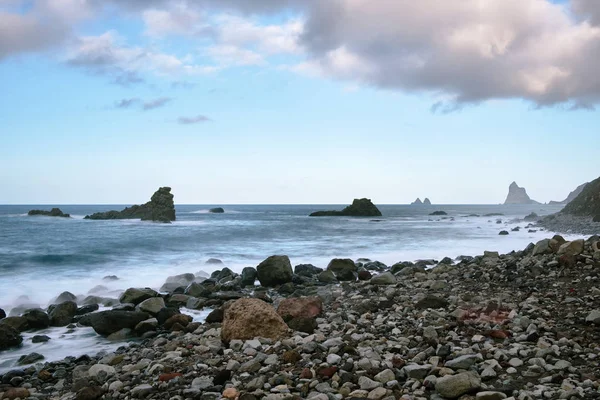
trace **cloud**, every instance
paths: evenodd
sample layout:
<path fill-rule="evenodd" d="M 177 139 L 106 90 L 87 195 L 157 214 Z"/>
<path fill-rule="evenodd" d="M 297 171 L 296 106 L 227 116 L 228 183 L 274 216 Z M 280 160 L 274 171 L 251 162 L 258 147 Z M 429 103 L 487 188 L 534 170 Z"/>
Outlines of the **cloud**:
<path fill-rule="evenodd" d="M 138 98 L 130 98 L 126 99 L 123 99 L 118 102 L 115 104 L 115 108 L 118 108 L 122 109 L 129 108 L 134 105 L 138 104 L 141 100 Z"/>
<path fill-rule="evenodd" d="M 179 58 L 173 55 L 149 50 L 139 47 L 126 45 L 124 40 L 113 30 L 97 36 L 79 37 L 74 47 L 70 48 L 66 61 L 68 65 L 81 68 L 93 74 L 113 76 L 113 82 L 126 86 L 144 81 L 140 74 L 147 73 L 164 76 L 173 76 L 207 74 L 219 70 L 216 66 L 195 64 L 186 58 Z"/>
<path fill-rule="evenodd" d="M 216 45 L 208 48 L 206 52 L 216 63 L 222 66 L 249 66 L 253 65 L 257 66 L 266 64 L 265 59 L 260 54 L 250 50 L 231 45 Z"/>
<path fill-rule="evenodd" d="M 291 69 L 318 76 L 370 85 L 384 89 L 411 92 L 427 92 L 451 97 L 454 104 L 477 103 L 490 99 L 521 98 L 540 106 L 569 102 L 592 104 L 600 102 L 600 76 L 594 72 L 600 58 L 600 29 L 588 22 L 572 18 L 564 5 L 554 4 L 547 0 L 468 0 L 441 2 L 434 0 L 380 0 L 375 3 L 366 0 L 332 1 L 313 3 L 300 41 L 309 58 Z M 600 8 L 594 0 L 595 9 Z"/>
<path fill-rule="evenodd" d="M 211 121 L 211 119 L 203 115 L 196 115 L 198 116 L 190 117 L 186 117 L 182 116 L 178 118 L 177 122 L 180 124 L 184 125 L 188 125 L 202 123 Z"/>
<path fill-rule="evenodd" d="M 143 103 L 142 108 L 145 111 L 152 110 L 164 106 L 172 100 L 171 98 L 167 97 L 159 97 L 161 98 L 154 99 Z"/>
<path fill-rule="evenodd" d="M 149 36 L 160 37 L 173 34 L 180 35 L 193 35 L 201 33 L 206 27 L 200 24 L 202 18 L 200 12 L 189 8 L 183 3 L 179 3 L 175 6 L 171 6 L 168 10 L 154 9 L 148 9 L 142 12 L 142 16 L 145 26 L 145 33 Z"/>

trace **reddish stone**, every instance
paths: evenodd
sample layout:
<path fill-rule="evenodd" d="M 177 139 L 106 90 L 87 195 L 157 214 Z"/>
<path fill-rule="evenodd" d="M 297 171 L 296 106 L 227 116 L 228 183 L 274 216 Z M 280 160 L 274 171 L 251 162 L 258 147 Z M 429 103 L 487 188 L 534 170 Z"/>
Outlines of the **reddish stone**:
<path fill-rule="evenodd" d="M 366 281 L 371 279 L 372 278 L 372 274 L 369 271 L 363 270 L 358 272 L 358 279 L 362 281 Z"/>
<path fill-rule="evenodd" d="M 179 324 L 181 327 L 185 327 L 192 321 L 192 317 L 188 315 L 182 314 L 176 314 L 165 321 L 164 325 L 165 329 L 172 329 L 175 324 Z"/>
<path fill-rule="evenodd" d="M 312 371 L 308 368 L 304 368 L 301 373 L 300 375 L 300 379 L 312 379 L 313 377 Z"/>
<path fill-rule="evenodd" d="M 296 318 L 300 317 L 309 318 L 314 318 L 321 314 L 323 307 L 322 300 L 318 297 L 299 297 L 297 298 L 289 298 L 282 300 L 277 309 L 278 314 L 285 318 L 287 317 Z"/>
<path fill-rule="evenodd" d="M 403 359 L 398 357 L 394 357 L 392 360 L 392 364 L 394 367 L 395 368 L 400 368 L 404 367 L 406 363 Z"/>
<path fill-rule="evenodd" d="M 324 379 L 327 378 L 331 378 L 337 371 L 337 367 L 326 367 L 317 371 L 317 375 Z"/>
<path fill-rule="evenodd" d="M 503 330 L 492 330 L 485 332 L 485 335 L 492 338 L 499 339 L 505 339 L 509 337 L 510 336 L 510 332 Z"/>
<path fill-rule="evenodd" d="M 183 374 L 181 373 L 164 373 L 159 376 L 159 381 L 164 382 L 166 382 L 181 376 L 183 376 Z"/>
<path fill-rule="evenodd" d="M 24 399 L 30 396 L 30 392 L 27 389 L 18 387 L 20 388 L 10 388 L 4 392 L 2 399 L 7 399 L 12 400 L 18 398 Z"/>

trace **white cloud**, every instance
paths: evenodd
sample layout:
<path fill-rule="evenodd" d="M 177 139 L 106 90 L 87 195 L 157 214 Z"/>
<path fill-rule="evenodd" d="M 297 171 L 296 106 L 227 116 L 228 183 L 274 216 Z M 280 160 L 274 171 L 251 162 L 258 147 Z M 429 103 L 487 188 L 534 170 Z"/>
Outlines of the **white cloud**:
<path fill-rule="evenodd" d="M 146 28 L 145 33 L 150 36 L 159 37 L 173 34 L 176 35 L 194 35 L 203 29 L 201 23 L 202 17 L 198 11 L 191 9 L 181 4 L 168 10 L 149 9 L 142 12 L 142 18 Z"/>
<path fill-rule="evenodd" d="M 206 53 L 220 65 L 225 67 L 230 66 L 238 66 L 265 65 L 266 62 L 262 56 L 256 52 L 231 45 L 215 45 L 206 49 Z"/>

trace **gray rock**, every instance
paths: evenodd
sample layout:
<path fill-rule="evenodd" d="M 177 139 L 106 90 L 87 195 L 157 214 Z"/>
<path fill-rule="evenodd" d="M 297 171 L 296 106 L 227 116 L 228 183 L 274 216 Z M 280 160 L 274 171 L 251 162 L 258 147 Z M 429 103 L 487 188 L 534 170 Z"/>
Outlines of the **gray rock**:
<path fill-rule="evenodd" d="M 409 378 L 418 379 L 423 379 L 428 376 L 433 367 L 431 364 L 419 365 L 421 364 L 408 364 L 403 368 L 404 372 Z"/>
<path fill-rule="evenodd" d="M 130 303 L 136 305 L 150 298 L 159 296 L 158 292 L 154 291 L 153 289 L 147 288 L 129 288 L 120 296 L 119 301 L 122 303 Z"/>
<path fill-rule="evenodd" d="M 165 303 L 162 297 L 156 297 L 150 298 L 145 300 L 138 305 L 138 308 L 140 311 L 148 313 L 152 315 L 157 315 L 161 309 L 165 308 Z"/>
<path fill-rule="evenodd" d="M 66 301 L 55 306 L 49 313 L 50 325 L 56 327 L 65 326 L 69 324 L 73 319 L 76 313 L 78 308 L 76 303 L 72 301 Z"/>
<path fill-rule="evenodd" d="M 369 391 L 376 388 L 381 387 L 382 387 L 382 383 L 372 380 L 369 378 L 365 376 L 360 376 L 358 380 L 358 384 L 362 390 L 367 390 Z"/>
<path fill-rule="evenodd" d="M 136 398 L 144 398 L 146 397 L 154 391 L 154 388 L 149 384 L 141 384 L 131 389 L 131 395 Z"/>
<path fill-rule="evenodd" d="M 600 309 L 596 309 L 596 310 L 591 311 L 586 318 L 586 322 L 590 322 L 596 324 L 600 324 Z"/>
<path fill-rule="evenodd" d="M 285 256 L 274 255 L 267 258 L 257 266 L 257 277 L 263 287 L 271 287 L 284 284 L 292 281 L 293 272 L 289 258 Z"/>
<path fill-rule="evenodd" d="M 436 382 L 435 389 L 441 396 L 452 399 L 457 398 L 465 394 L 473 392 L 477 390 L 481 387 L 481 381 L 479 376 L 473 372 L 465 372 L 454 375 L 448 375 L 438 378 Z"/>
<path fill-rule="evenodd" d="M 456 370 L 459 369 L 468 369 L 474 364 L 479 361 L 483 361 L 483 358 L 481 354 L 469 354 L 467 355 L 463 355 L 455 358 L 446 362 L 445 366 Z"/>
<path fill-rule="evenodd" d="M 385 272 L 371 278 L 370 282 L 373 284 L 378 285 L 392 285 L 396 284 L 397 280 L 395 276 L 390 272 Z"/>

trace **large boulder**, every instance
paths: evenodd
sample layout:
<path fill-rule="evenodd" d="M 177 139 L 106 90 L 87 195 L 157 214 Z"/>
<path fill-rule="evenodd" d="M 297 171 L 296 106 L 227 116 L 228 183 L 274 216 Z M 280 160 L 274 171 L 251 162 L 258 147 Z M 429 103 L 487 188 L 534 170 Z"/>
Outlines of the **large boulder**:
<path fill-rule="evenodd" d="M 148 313 L 154 316 L 158 314 L 161 309 L 165 308 L 165 303 L 163 297 L 156 297 L 145 300 L 138 305 L 138 308 L 140 311 Z"/>
<path fill-rule="evenodd" d="M 63 213 L 59 208 L 53 208 L 49 211 L 43 210 L 36 210 L 38 209 L 30 210 L 28 213 L 29 216 L 36 216 L 38 215 L 56 217 L 62 217 L 69 218 L 70 214 Z"/>
<path fill-rule="evenodd" d="M 147 299 L 154 297 L 158 297 L 159 293 L 152 289 L 148 288 L 129 288 L 120 296 L 119 301 L 122 303 L 127 303 L 137 305 Z"/>
<path fill-rule="evenodd" d="M 457 398 L 465 394 L 473 392 L 477 390 L 481 387 L 481 379 L 476 373 L 470 372 L 464 372 L 454 375 L 448 375 L 441 377 L 436 380 L 435 389 L 443 397 L 451 399 Z"/>
<path fill-rule="evenodd" d="M 18 346 L 22 343 L 23 339 L 18 331 L 12 327 L 6 324 L 0 324 L 0 350 L 4 350 L 13 347 Z"/>
<path fill-rule="evenodd" d="M 320 297 L 312 296 L 314 297 L 306 297 L 288 298 L 281 301 L 277 309 L 277 313 L 285 320 L 301 317 L 308 318 L 314 318 L 321 314 L 324 306 Z"/>
<path fill-rule="evenodd" d="M 378 285 L 393 285 L 397 283 L 397 280 L 395 276 L 390 272 L 385 272 L 380 274 L 379 274 L 371 278 L 370 282 L 373 284 Z"/>
<path fill-rule="evenodd" d="M 159 222 L 169 223 L 176 220 L 175 209 L 170 187 L 161 187 L 153 194 L 150 201 L 142 205 L 135 205 L 126 208 L 121 211 L 111 211 L 95 213 L 91 215 L 87 215 L 85 219 L 99 220 L 116 219 L 138 219 Z"/>
<path fill-rule="evenodd" d="M 332 271 L 338 281 L 355 281 L 357 277 L 357 273 L 358 269 L 354 262 L 350 259 L 332 259 L 327 267 L 327 271 Z"/>
<path fill-rule="evenodd" d="M 4 310 L 0 308 L 0 320 L 1 320 L 7 317 L 5 310 Z"/>
<path fill-rule="evenodd" d="M 50 327 L 50 319 L 48 315 L 43 311 L 39 309 L 32 309 L 27 311 L 21 316 L 26 319 L 29 329 L 44 329 Z"/>
<path fill-rule="evenodd" d="M 242 270 L 241 277 L 241 285 L 244 286 L 252 286 L 254 285 L 257 278 L 257 271 L 255 268 L 251 267 L 246 267 Z"/>
<path fill-rule="evenodd" d="M 77 312 L 78 307 L 76 303 L 72 301 L 67 301 L 54 306 L 51 310 L 49 314 L 50 321 L 50 325 L 55 327 L 64 326 L 68 325 L 73 319 Z"/>
<path fill-rule="evenodd" d="M 146 313 L 138 311 L 131 311 L 109 310 L 85 315 L 79 322 L 85 326 L 91 326 L 99 335 L 107 336 L 123 329 L 133 329 L 141 322 L 150 318 L 150 315 Z"/>
<path fill-rule="evenodd" d="M 294 267 L 294 273 L 301 276 L 308 277 L 312 277 L 317 275 L 322 272 L 323 272 L 323 269 L 315 266 L 311 264 L 299 264 Z"/>
<path fill-rule="evenodd" d="M 551 247 L 550 248 L 550 243 L 551 239 L 545 239 L 538 241 L 534 247 L 532 254 L 534 256 L 538 255 L 551 254 L 553 251 Z"/>
<path fill-rule="evenodd" d="M 196 278 L 193 273 L 184 273 L 186 274 L 181 274 L 173 276 L 169 276 L 166 281 L 159 290 L 162 292 L 172 292 L 176 289 L 180 287 L 186 288 L 190 283 L 194 282 Z"/>
<path fill-rule="evenodd" d="M 29 329 L 29 327 L 27 319 L 21 316 L 10 316 L 6 318 L 5 318 L 0 321 L 0 325 L 7 326 L 8 326 L 14 329 L 19 332 L 21 332 L 25 331 Z"/>
<path fill-rule="evenodd" d="M 207 286 L 196 282 L 193 282 L 185 289 L 184 294 L 194 297 L 203 297 L 205 298 L 210 296 L 212 292 Z"/>
<path fill-rule="evenodd" d="M 250 298 L 245 298 L 234 301 L 225 311 L 222 325 L 221 334 L 222 340 L 226 342 L 233 340 L 248 340 L 257 337 L 261 337 L 273 339 L 279 339 L 288 334 L 288 327 L 281 317 L 272 306 L 262 300 Z"/>
<path fill-rule="evenodd" d="M 346 216 L 369 217 L 375 217 L 382 216 L 380 210 L 373 204 L 371 200 L 366 198 L 360 199 L 354 199 L 352 204 L 346 207 L 341 211 L 319 211 L 311 213 L 310 216 L 316 217 L 323 216 Z"/>
<path fill-rule="evenodd" d="M 51 303 L 52 304 L 58 304 L 62 303 L 66 301 L 71 301 L 75 302 L 77 301 L 77 297 L 72 293 L 68 291 L 64 291 L 54 299 Z"/>
<path fill-rule="evenodd" d="M 263 287 L 271 287 L 287 283 L 292 281 L 293 272 L 289 258 L 286 256 L 275 255 L 267 258 L 257 266 L 257 277 Z"/>
<path fill-rule="evenodd" d="M 559 248 L 557 252 L 558 255 L 569 255 L 574 256 L 578 255 L 582 253 L 584 249 L 584 243 L 585 243 L 583 239 L 579 239 L 572 241 L 563 243 Z"/>

